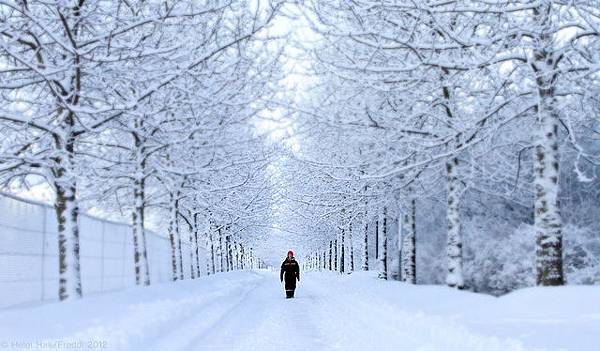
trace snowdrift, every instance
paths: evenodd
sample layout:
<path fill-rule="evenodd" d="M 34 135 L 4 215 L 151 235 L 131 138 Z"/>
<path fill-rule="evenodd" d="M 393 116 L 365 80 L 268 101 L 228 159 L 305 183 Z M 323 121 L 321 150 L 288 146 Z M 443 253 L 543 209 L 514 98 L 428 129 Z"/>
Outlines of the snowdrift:
<path fill-rule="evenodd" d="M 47 349 L 112 350 L 278 350 L 284 349 L 309 350 L 597 350 L 600 343 L 600 287 L 576 286 L 525 289 L 499 298 L 436 286 L 412 286 L 399 282 L 378 280 L 371 272 L 342 275 L 326 272 L 304 274 L 297 291 L 297 299 L 286 300 L 276 273 L 267 271 L 240 271 L 219 274 L 192 281 L 184 281 L 87 297 L 78 301 L 0 311 L 0 341 L 2 349 L 35 350 Z"/>

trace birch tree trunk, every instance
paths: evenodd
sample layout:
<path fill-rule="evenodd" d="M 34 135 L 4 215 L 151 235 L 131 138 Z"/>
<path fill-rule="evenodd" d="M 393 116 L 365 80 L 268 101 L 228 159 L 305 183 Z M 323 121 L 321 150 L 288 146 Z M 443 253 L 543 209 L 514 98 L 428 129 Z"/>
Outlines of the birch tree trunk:
<path fill-rule="evenodd" d="M 459 188 L 459 180 L 457 175 L 458 159 L 454 157 L 446 163 L 447 175 L 447 221 L 448 225 L 447 238 L 447 257 L 448 273 L 446 278 L 446 282 L 448 286 L 460 289 L 464 288 L 464 283 L 462 271 L 462 243 L 461 226 L 459 208 L 460 199 Z"/>
<path fill-rule="evenodd" d="M 220 264 L 219 270 L 220 272 L 224 272 L 224 256 L 223 241 L 222 230 L 220 227 L 218 230 L 219 243 L 218 252 Z"/>
<path fill-rule="evenodd" d="M 364 207 L 363 220 L 363 244 L 362 259 L 362 263 L 361 270 L 365 271 L 369 271 L 369 247 L 368 243 L 369 231 L 369 224 L 368 205 L 368 201 L 365 201 Z M 364 188 L 365 196 L 367 195 L 368 186 L 366 184 Z"/>
<path fill-rule="evenodd" d="M 146 154 L 144 144 L 142 137 L 135 130 L 131 135 L 133 139 L 135 156 L 135 167 L 133 183 L 133 203 L 134 207 L 132 213 L 132 228 L 134 256 L 134 265 L 136 284 L 140 285 L 143 278 L 143 284 L 147 286 L 150 284 L 149 264 L 147 254 L 147 242 L 145 232 L 145 211 L 146 201 L 145 197 L 146 187 Z M 136 118 L 134 125 L 135 129 L 143 128 L 143 119 Z"/>
<path fill-rule="evenodd" d="M 228 264 L 227 265 L 228 271 L 234 270 L 233 269 L 233 256 L 231 235 L 227 235 L 226 239 L 227 241 Z"/>
<path fill-rule="evenodd" d="M 362 260 L 362 264 L 361 268 L 364 272 L 369 270 L 369 262 L 368 241 L 368 233 L 369 229 L 368 220 L 365 213 L 364 227 L 363 236 L 363 245 Z"/>
<path fill-rule="evenodd" d="M 352 226 L 352 221 L 351 221 L 348 228 L 348 245 L 349 253 L 350 257 L 349 258 L 350 262 L 349 272 L 354 272 L 354 252 L 353 245 Z"/>
<path fill-rule="evenodd" d="M 194 247 L 194 239 L 195 227 L 191 227 L 189 233 L 189 240 L 190 246 L 189 250 L 190 260 L 190 278 L 195 280 L 196 276 L 195 261 L 194 254 L 196 250 Z"/>
<path fill-rule="evenodd" d="M 199 232 L 200 230 L 198 220 L 198 213 L 194 213 L 193 219 L 194 219 L 193 229 L 194 231 L 194 241 L 195 257 L 196 277 L 200 277 L 201 273 L 200 264 L 200 256 L 199 258 L 200 249 Z"/>
<path fill-rule="evenodd" d="M 53 93 L 57 99 L 58 103 L 55 110 L 58 112 L 56 120 L 61 131 L 54 134 L 54 146 L 58 156 L 50 158 L 55 162 L 51 168 L 54 178 L 54 185 L 56 193 L 55 206 L 58 228 L 59 284 L 59 300 L 63 300 L 80 298 L 82 294 L 80 258 L 79 226 L 78 222 L 79 208 L 77 197 L 77 188 L 75 162 L 76 153 L 75 149 L 76 135 L 74 131 L 76 123 L 76 116 L 72 111 L 64 107 L 63 102 L 70 106 L 75 107 L 80 104 L 81 89 L 82 85 L 81 58 L 78 52 L 65 52 L 62 60 L 72 62 L 72 72 L 68 73 L 61 89 Z M 63 24 L 72 41 L 77 40 L 80 32 L 81 4 L 73 6 L 71 14 L 72 22 L 64 21 Z"/>
<path fill-rule="evenodd" d="M 207 273 L 208 275 L 215 274 L 215 269 L 214 265 L 215 263 L 214 246 L 212 236 L 212 234 L 209 229 L 209 231 L 207 234 L 206 240 L 207 258 L 206 256 Z"/>
<path fill-rule="evenodd" d="M 215 245 L 214 234 L 215 234 L 213 229 L 214 227 L 212 219 L 209 218 L 206 224 L 207 230 L 206 228 L 207 236 L 207 274 L 216 274 L 215 257 Z"/>
<path fill-rule="evenodd" d="M 177 250 L 177 238 L 176 227 L 177 215 L 175 194 L 171 192 L 169 195 L 170 199 L 170 210 L 169 225 L 168 229 L 171 252 L 171 260 L 172 276 L 172 280 L 175 281 L 178 279 L 178 273 Z"/>
<path fill-rule="evenodd" d="M 379 243 L 379 221 L 378 218 L 375 222 L 374 230 L 375 232 L 375 260 L 378 264 L 379 260 L 379 254 L 380 250 Z"/>
<path fill-rule="evenodd" d="M 239 270 L 240 268 L 241 270 L 240 255 L 240 245 L 237 243 L 236 242 L 234 246 L 235 248 L 235 269 Z"/>
<path fill-rule="evenodd" d="M 334 241 L 334 271 L 338 271 L 338 242 L 337 237 Z"/>
<path fill-rule="evenodd" d="M 379 271 L 378 278 L 387 280 L 388 276 L 387 257 L 387 207 L 384 207 L 383 212 L 381 233 L 381 237 L 379 241 L 381 242 L 381 248 L 379 258 Z"/>
<path fill-rule="evenodd" d="M 147 246 L 144 223 L 145 213 L 145 180 L 142 171 L 136 175 L 134 182 L 134 208 L 132 214 L 132 227 L 133 237 L 134 259 L 134 264 L 136 284 L 140 285 L 143 278 L 143 284 L 147 286 L 150 285 L 149 264 L 147 254 Z"/>
<path fill-rule="evenodd" d="M 317 259 L 317 268 L 320 272 L 321 268 L 321 261 L 322 257 L 320 253 L 320 252 L 317 251 L 316 253 Z"/>
<path fill-rule="evenodd" d="M 412 198 L 410 202 L 407 213 L 403 214 L 403 222 L 401 240 L 402 245 L 401 254 L 401 280 L 412 284 L 416 284 L 416 199 Z"/>
<path fill-rule="evenodd" d="M 448 270 L 446 280 L 448 286 L 460 289 L 464 288 L 464 282 L 462 270 L 463 263 L 462 238 L 460 216 L 460 181 L 458 175 L 458 170 L 459 162 L 457 157 L 453 157 L 446 162 L 447 192 L 447 250 L 447 262 Z M 444 107 L 448 125 L 452 127 L 454 116 L 451 106 L 451 92 L 449 86 L 442 86 L 443 97 L 445 102 Z M 448 69 L 442 69 L 442 78 L 445 79 L 449 74 Z M 456 140 L 456 147 L 460 142 Z"/>
<path fill-rule="evenodd" d="M 238 260 L 237 267 L 238 270 L 243 270 L 243 266 L 244 266 L 243 262 L 243 258 L 244 258 L 242 253 L 243 251 L 243 247 L 241 243 L 238 243 L 237 248 L 237 256 Z"/>
<path fill-rule="evenodd" d="M 229 235 L 225 234 L 224 238 L 224 242 L 225 248 L 224 246 L 225 262 L 225 271 L 228 272 L 230 271 L 230 259 L 229 240 Z M 227 233 L 227 229 L 225 232 Z"/>
<path fill-rule="evenodd" d="M 328 267 L 330 272 L 332 269 L 333 251 L 333 241 L 330 240 L 329 245 L 329 264 Z"/>
<path fill-rule="evenodd" d="M 557 106 L 555 87 L 558 76 L 557 67 L 558 58 L 553 49 L 554 45 L 551 35 L 552 9 L 551 5 L 545 4 L 533 9 L 540 32 L 536 41 L 537 46 L 533 52 L 533 59 L 530 64 L 535 74 L 538 98 L 537 107 L 537 125 L 535 138 L 534 177 L 534 191 L 535 195 L 534 212 L 534 220 L 536 232 L 536 257 L 537 285 L 546 286 L 564 285 L 564 278 L 562 254 L 563 249 L 562 228 L 559 199 L 559 156 L 558 135 L 559 113 Z"/>
<path fill-rule="evenodd" d="M 175 202 L 175 231 L 177 239 L 177 244 L 179 271 L 179 277 L 182 281 L 184 279 L 183 260 L 182 244 L 181 233 L 179 222 L 179 199 Z M 177 198 L 179 198 L 179 192 L 178 191 Z"/>
<path fill-rule="evenodd" d="M 67 177 L 68 173 L 62 166 L 55 173 L 55 181 L 54 185 L 56 193 L 55 208 L 58 226 L 59 285 L 59 300 L 63 300 L 79 298 L 82 296 L 82 292 L 80 266 L 80 256 L 79 235 L 78 218 L 79 210 L 76 195 L 76 184 L 74 180 Z"/>
<path fill-rule="evenodd" d="M 341 241 L 340 246 L 341 244 L 340 251 L 340 273 L 344 273 L 345 271 L 345 230 L 343 227 L 341 230 Z"/>

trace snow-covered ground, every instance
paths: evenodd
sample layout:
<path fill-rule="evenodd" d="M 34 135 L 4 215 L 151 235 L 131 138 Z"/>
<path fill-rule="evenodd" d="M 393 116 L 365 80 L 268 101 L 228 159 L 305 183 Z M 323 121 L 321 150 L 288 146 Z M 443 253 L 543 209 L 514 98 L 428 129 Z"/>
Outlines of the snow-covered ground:
<path fill-rule="evenodd" d="M 45 350 L 269 350 L 459 350 L 598 350 L 600 346 L 600 287 L 574 287 L 526 289 L 500 298 L 453 290 L 438 286 L 412 286 L 397 282 L 378 281 L 372 273 L 358 273 L 343 276 L 332 273 L 307 273 L 302 276 L 296 299 L 286 300 L 276 273 L 264 270 L 224 273 L 199 279 L 86 297 L 79 301 L 0 311 L 0 349 Z"/>

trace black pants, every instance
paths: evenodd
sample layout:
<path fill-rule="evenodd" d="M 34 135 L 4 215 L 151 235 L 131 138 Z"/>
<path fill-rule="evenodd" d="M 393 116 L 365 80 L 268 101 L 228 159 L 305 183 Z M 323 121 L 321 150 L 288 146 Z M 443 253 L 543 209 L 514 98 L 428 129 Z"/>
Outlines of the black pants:
<path fill-rule="evenodd" d="M 293 298 L 296 286 L 296 282 L 295 280 L 289 281 L 286 280 L 285 284 L 286 298 Z"/>

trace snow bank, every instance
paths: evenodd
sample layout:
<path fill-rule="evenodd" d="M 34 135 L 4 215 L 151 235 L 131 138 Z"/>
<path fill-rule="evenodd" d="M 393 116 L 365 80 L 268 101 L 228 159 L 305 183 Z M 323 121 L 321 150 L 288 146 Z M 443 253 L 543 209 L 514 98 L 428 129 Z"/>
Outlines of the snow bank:
<path fill-rule="evenodd" d="M 296 299 L 286 300 L 276 272 L 263 270 L 222 273 L 192 281 L 183 281 L 87 297 L 79 301 L 0 311 L 0 348 L 11 350 L 192 350 L 279 350 L 288 348 L 296 350 L 483 350 L 597 350 L 600 343 L 600 287 L 579 286 L 525 289 L 499 298 L 436 286 L 415 286 L 393 281 L 380 281 L 372 272 L 343 275 L 331 273 L 306 273 L 299 284 Z"/>
<path fill-rule="evenodd" d="M 410 285 L 395 281 L 380 281 L 373 272 L 359 272 L 351 275 L 339 277 L 335 274 L 324 273 L 314 274 L 316 285 L 331 285 L 331 279 L 335 281 L 345 299 L 358 301 L 373 310 L 383 308 L 391 314 L 399 314 L 394 326 L 398 330 L 395 337 L 401 337 L 407 329 L 412 336 L 421 333 L 428 326 L 440 326 L 421 338 L 429 341 L 406 349 L 436 349 L 431 342 L 437 338 L 441 340 L 446 336 L 446 342 L 451 343 L 455 340 L 457 344 L 448 345 L 445 350 L 460 349 L 461 344 L 464 350 L 478 350 L 480 345 L 487 346 L 481 350 L 503 349 L 508 350 L 598 350 L 600 343 L 600 286 L 568 286 L 553 288 L 527 288 L 498 298 L 488 295 L 456 290 L 444 286 Z M 390 317 L 384 325 L 388 328 L 394 320 Z M 375 331 L 381 323 L 371 322 Z M 366 338 L 373 334 L 369 331 L 364 332 Z M 356 306 L 352 305 L 347 311 L 354 311 Z M 363 310 L 364 319 L 370 318 Z M 450 333 L 459 339 L 449 338 Z"/>
<path fill-rule="evenodd" d="M 219 274 L 201 279 L 159 284 L 146 288 L 140 287 L 88 297 L 78 301 L 49 303 L 42 306 L 9 310 L 0 313 L 0 350 L 27 349 L 37 350 L 48 349 L 73 349 L 67 343 L 82 343 L 80 350 L 96 349 L 103 350 L 138 350 L 147 349 L 158 337 L 182 327 L 194 317 L 201 316 L 204 322 L 220 318 L 224 309 L 247 289 L 260 280 L 261 275 L 248 273 L 233 272 L 226 274 Z M 209 305 L 218 307 L 213 314 L 205 313 Z M 198 328 L 200 324 L 189 324 L 189 328 Z M 44 347 L 53 343 L 64 347 Z M 91 343 L 96 347 L 87 347 Z"/>

